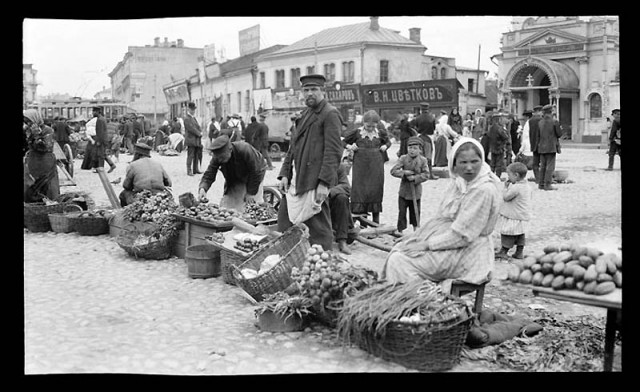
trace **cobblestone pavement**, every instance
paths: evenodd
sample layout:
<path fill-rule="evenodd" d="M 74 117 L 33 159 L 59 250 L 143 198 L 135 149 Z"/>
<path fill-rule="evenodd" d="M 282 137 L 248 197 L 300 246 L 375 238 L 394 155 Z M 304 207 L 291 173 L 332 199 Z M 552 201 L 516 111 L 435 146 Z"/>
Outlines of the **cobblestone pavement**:
<path fill-rule="evenodd" d="M 84 237 L 77 234 L 32 233 L 24 231 L 24 276 L 25 374 L 78 373 L 113 373 L 211 375 L 310 373 L 415 372 L 399 365 L 378 359 L 357 348 L 342 348 L 333 331 L 316 325 L 295 333 L 262 333 L 255 325 L 254 306 L 240 294 L 239 288 L 225 284 L 221 278 L 189 279 L 185 260 L 175 257 L 160 261 L 141 261 L 131 258 L 107 235 Z M 559 184 L 556 192 L 533 191 L 534 217 L 527 238 L 526 252 L 540 250 L 546 243 L 564 240 L 590 244 L 606 251 L 617 251 L 621 244 L 621 183 L 619 166 L 612 172 L 603 171 L 607 158 L 603 149 L 566 149 L 558 157 L 557 168 L 570 170 L 569 183 Z M 184 153 L 177 157 L 153 156 L 163 164 L 174 181 L 174 196 L 188 191 L 196 193 L 199 177 L 186 177 Z M 88 191 L 98 206 L 108 206 L 108 199 L 96 175 L 79 169 L 80 161 L 76 160 L 76 187 L 63 188 L 63 192 Z M 570 314 L 592 314 L 605 317 L 602 309 L 532 297 L 528 290 L 518 292 L 529 302 Z M 380 270 L 386 253 L 355 242 L 349 261 Z M 385 201 L 381 222 L 394 226 L 397 212 L 396 201 L 398 180 L 388 175 L 385 181 Z M 424 183 L 422 220 L 428 219 L 430 209 L 442 195 L 446 179 Z M 499 307 L 510 300 L 491 293 L 491 287 L 499 288 L 506 273 L 507 262 L 496 262 L 496 277 L 487 289 L 485 308 Z M 464 359 L 451 372 L 510 371 L 487 363 Z M 130 156 L 124 155 L 110 179 L 123 177 Z M 275 162 L 276 170 L 268 172 L 264 183 L 274 182 L 281 162 Z M 209 191 L 210 200 L 220 200 L 221 183 Z M 388 172 L 395 161 L 396 144 L 384 169 Z M 117 185 L 113 187 L 119 194 L 121 186 Z"/>

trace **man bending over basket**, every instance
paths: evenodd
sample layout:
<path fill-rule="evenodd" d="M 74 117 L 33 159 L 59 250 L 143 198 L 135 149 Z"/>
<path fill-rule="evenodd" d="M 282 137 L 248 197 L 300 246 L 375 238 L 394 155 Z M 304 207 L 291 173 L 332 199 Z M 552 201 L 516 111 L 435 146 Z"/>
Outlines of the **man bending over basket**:
<path fill-rule="evenodd" d="M 392 249 L 383 268 L 382 278 L 392 282 L 405 282 L 417 279 L 426 279 L 440 283 L 445 292 L 449 292 L 452 280 L 459 280 L 473 284 L 481 284 L 490 280 L 494 264 L 494 251 L 491 235 L 494 229 L 499 213 L 502 183 L 485 161 L 484 151 L 480 143 L 473 138 L 461 137 L 452 149 L 452 157 L 448 164 L 452 180 L 439 205 L 436 215 L 414 232 L 405 236 Z"/>

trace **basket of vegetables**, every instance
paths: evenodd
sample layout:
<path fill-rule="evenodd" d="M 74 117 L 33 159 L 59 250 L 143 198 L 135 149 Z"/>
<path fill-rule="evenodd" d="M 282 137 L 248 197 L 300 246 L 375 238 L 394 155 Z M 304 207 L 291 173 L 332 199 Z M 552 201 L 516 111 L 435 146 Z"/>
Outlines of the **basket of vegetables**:
<path fill-rule="evenodd" d="M 70 203 L 63 206 L 63 212 L 53 213 L 49 213 L 48 216 L 50 223 L 52 231 L 59 233 L 68 233 L 74 231 L 71 217 L 75 214 L 82 211 L 82 208 L 76 204 Z M 76 210 L 76 213 L 72 212 L 72 210 Z"/>
<path fill-rule="evenodd" d="M 292 296 L 282 291 L 266 295 L 264 301 L 260 302 L 255 311 L 258 326 L 261 330 L 271 332 L 290 332 L 303 330 L 307 316 L 311 314 L 311 302 L 308 298 L 301 296 Z"/>
<path fill-rule="evenodd" d="M 127 224 L 116 238 L 116 243 L 130 255 L 136 258 L 141 258 L 149 260 L 160 260 L 169 258 L 172 254 L 173 239 L 175 238 L 176 232 L 166 225 L 161 225 L 156 229 L 150 229 L 140 230 L 133 224 Z"/>
<path fill-rule="evenodd" d="M 474 319 L 473 313 L 464 301 L 443 292 L 439 286 L 429 281 L 416 280 L 408 283 L 383 283 L 367 288 L 344 300 L 338 319 L 338 335 L 344 344 L 355 344 L 364 350 L 383 359 L 397 363 L 409 368 L 424 371 L 442 371 L 450 369 L 459 362 L 461 350 Z"/>
<path fill-rule="evenodd" d="M 314 317 L 323 324 L 335 328 L 342 301 L 346 298 L 353 295 L 358 291 L 362 290 L 377 282 L 377 273 L 371 269 L 352 265 L 339 255 L 329 251 L 324 251 L 321 245 L 314 244 L 307 251 L 305 260 L 300 268 L 294 267 L 291 273 L 292 278 L 301 294 L 311 300 L 312 304 Z"/>
<path fill-rule="evenodd" d="M 112 213 L 103 209 L 94 210 L 84 211 L 80 213 L 70 216 L 71 223 L 78 234 L 84 236 L 93 236 L 105 234 L 109 233 L 109 227 L 108 220 Z"/>
<path fill-rule="evenodd" d="M 257 251 L 241 264 L 232 266 L 236 284 L 257 301 L 262 301 L 265 295 L 284 290 L 293 283 L 290 275 L 292 268 L 296 266 L 300 267 L 304 259 L 306 250 L 309 246 L 308 237 L 308 228 L 302 223 L 291 227 L 279 236 Z"/>

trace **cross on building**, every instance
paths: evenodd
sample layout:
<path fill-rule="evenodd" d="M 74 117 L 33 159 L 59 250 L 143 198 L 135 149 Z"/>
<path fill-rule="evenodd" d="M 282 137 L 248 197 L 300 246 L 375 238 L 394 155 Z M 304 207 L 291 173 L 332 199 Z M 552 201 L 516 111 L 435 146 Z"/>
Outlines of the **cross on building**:
<path fill-rule="evenodd" d="M 533 87 L 532 83 L 534 80 L 534 79 L 531 74 L 528 74 L 527 78 L 525 79 L 528 83 L 528 87 Z"/>

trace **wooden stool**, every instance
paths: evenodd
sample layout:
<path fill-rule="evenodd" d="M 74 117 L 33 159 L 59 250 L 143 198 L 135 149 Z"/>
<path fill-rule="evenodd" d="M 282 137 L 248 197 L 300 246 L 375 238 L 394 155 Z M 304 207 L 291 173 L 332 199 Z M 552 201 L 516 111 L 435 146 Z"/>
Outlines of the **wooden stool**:
<path fill-rule="evenodd" d="M 480 313 L 482 309 L 483 303 L 484 293 L 486 282 L 478 285 L 459 281 L 454 281 L 451 286 L 451 290 L 450 294 L 455 296 L 460 297 L 466 294 L 476 291 L 476 294 L 474 306 L 474 313 Z"/>

